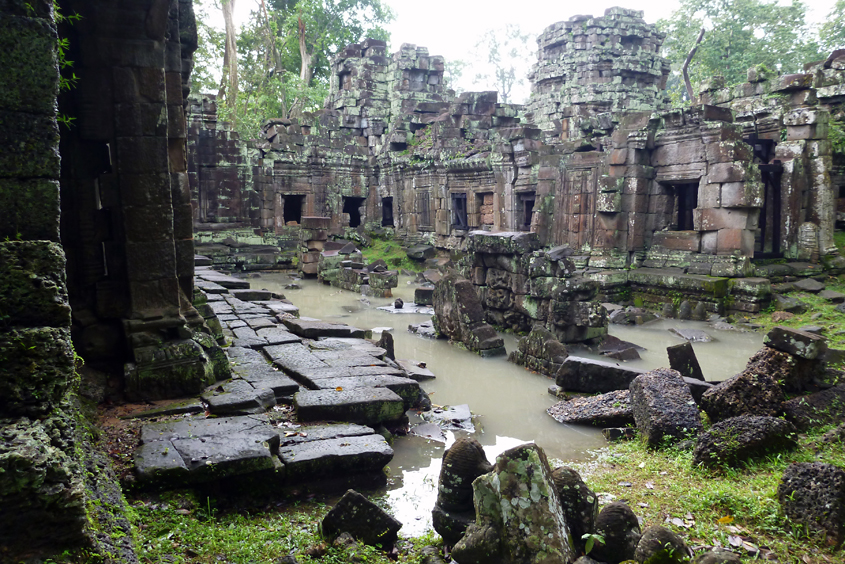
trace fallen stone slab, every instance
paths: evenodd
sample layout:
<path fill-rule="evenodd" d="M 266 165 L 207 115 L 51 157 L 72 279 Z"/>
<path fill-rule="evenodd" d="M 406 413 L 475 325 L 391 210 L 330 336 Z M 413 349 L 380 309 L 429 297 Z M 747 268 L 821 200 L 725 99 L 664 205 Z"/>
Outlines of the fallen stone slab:
<path fill-rule="evenodd" d="M 348 533 L 357 540 L 366 544 L 388 548 L 396 541 L 398 532 L 402 526 L 400 522 L 356 491 L 349 489 L 321 521 L 320 528 L 321 536 L 331 542 L 342 533 Z"/>
<path fill-rule="evenodd" d="M 796 299 L 778 294 L 773 295 L 773 302 L 776 312 L 779 311 L 797 314 L 801 314 L 806 312 L 808 308 L 807 304 Z"/>
<path fill-rule="evenodd" d="M 376 309 L 393 314 L 412 314 L 433 315 L 434 311 L 431 305 L 412 303 L 409 302 L 404 304 L 402 308 L 395 308 L 395 301 L 389 305 L 379 307 Z"/>
<path fill-rule="evenodd" d="M 228 434 L 224 436 L 216 436 L 200 438 L 184 438 L 171 441 L 174 447 L 181 455 L 189 471 L 189 479 L 193 482 L 218 479 L 230 476 L 268 470 L 282 471 L 281 463 L 271 450 L 277 446 L 276 442 L 270 443 L 264 441 L 252 434 Z"/>
<path fill-rule="evenodd" d="M 346 325 L 329 323 L 321 321 L 309 321 L 301 319 L 293 319 L 287 318 L 282 320 L 283 324 L 293 333 L 301 337 L 312 339 L 316 339 L 320 337 L 330 337 L 369 338 L 372 336 L 370 331 Z"/>
<path fill-rule="evenodd" d="M 782 413 L 785 397 L 779 384 L 770 376 L 750 370 L 746 370 L 741 373 L 717 384 L 703 394 L 700 403 L 712 422 L 720 421 L 745 414 L 756 415 L 777 416 Z"/>
<path fill-rule="evenodd" d="M 318 382 L 324 379 L 332 378 L 357 377 L 381 375 L 405 377 L 405 373 L 398 369 L 388 366 L 369 366 L 347 367 L 327 367 L 304 369 L 296 377 L 302 384 L 311 389 L 317 389 L 320 387 Z"/>
<path fill-rule="evenodd" d="M 801 358 L 812 360 L 818 358 L 823 357 L 827 348 L 826 339 L 819 335 L 783 326 L 776 326 L 764 337 L 764 344 L 777 350 L 788 353 Z"/>
<path fill-rule="evenodd" d="M 394 392 L 386 388 L 369 388 L 364 387 L 348 390 L 307 390 L 298 392 L 294 397 L 294 405 L 297 411 L 297 418 L 301 421 L 344 421 L 370 425 L 376 425 L 381 422 L 400 420 L 404 414 L 404 400 Z"/>
<path fill-rule="evenodd" d="M 828 389 L 804 396 L 795 397 L 783 403 L 787 419 L 801 429 L 807 429 L 841 421 L 845 418 L 845 383 Z"/>
<path fill-rule="evenodd" d="M 242 366 L 235 366 L 232 368 L 233 374 L 248 382 L 255 388 L 269 388 L 273 390 L 277 402 L 282 399 L 290 397 L 300 389 L 300 385 L 282 372 L 275 369 L 265 362 L 261 364 L 246 364 Z"/>
<path fill-rule="evenodd" d="M 411 428 L 408 434 L 439 442 L 446 443 L 446 436 L 442 428 L 438 425 L 434 423 L 422 423 Z"/>
<path fill-rule="evenodd" d="M 407 249 L 406 252 L 407 257 L 413 260 L 422 261 L 426 259 L 433 258 L 436 256 L 436 251 L 434 247 L 430 245 L 417 245 Z"/>
<path fill-rule="evenodd" d="M 796 290 L 811 293 L 818 293 L 822 291 L 826 288 L 825 284 L 811 278 L 803 279 L 793 283 L 793 286 Z"/>
<path fill-rule="evenodd" d="M 190 414 L 201 413 L 205 411 L 205 407 L 199 399 L 190 399 L 177 401 L 158 406 L 140 413 L 125 417 L 126 418 L 151 418 L 172 415 Z"/>
<path fill-rule="evenodd" d="M 568 392 L 599 393 L 628 389 L 631 382 L 639 375 L 646 371 L 625 366 L 616 363 L 596 360 L 573 356 L 569 356 L 564 361 L 555 376 L 556 384 Z"/>
<path fill-rule="evenodd" d="M 197 279 L 195 277 L 195 286 L 204 292 L 208 294 L 221 294 L 229 292 L 227 288 L 219 284 L 207 280 Z"/>
<path fill-rule="evenodd" d="M 700 342 L 704 343 L 711 342 L 715 340 L 711 335 L 704 331 L 696 329 L 678 328 L 670 328 L 668 331 L 690 342 Z"/>
<path fill-rule="evenodd" d="M 418 324 L 410 324 L 408 327 L 408 332 L 416 334 L 422 337 L 433 339 L 437 338 L 437 333 L 431 321 Z"/>
<path fill-rule="evenodd" d="M 352 338 L 320 338 L 319 340 L 310 342 L 309 346 L 314 352 L 321 351 L 332 351 L 339 356 L 343 354 L 365 354 L 379 359 L 383 359 L 387 351 L 383 348 L 366 339 Z"/>
<path fill-rule="evenodd" d="M 679 372 L 682 376 L 704 381 L 704 377 L 691 343 L 687 342 L 667 347 L 670 368 Z"/>
<path fill-rule="evenodd" d="M 418 399 L 420 388 L 417 381 L 407 378 L 395 376 L 379 375 L 366 376 L 347 377 L 323 379 L 318 381 L 318 389 L 343 390 L 372 387 L 383 387 L 391 390 L 404 399 L 406 410 L 410 408 Z"/>
<path fill-rule="evenodd" d="M 277 326 L 272 327 L 262 328 L 257 329 L 256 333 L 258 337 L 264 339 L 268 345 L 277 345 L 295 343 L 301 343 L 301 338 Z"/>
<path fill-rule="evenodd" d="M 693 464 L 713 467 L 722 464 L 733 466 L 752 458 L 793 448 L 797 446 L 795 438 L 797 431 L 794 425 L 780 418 L 761 416 L 743 415 L 715 423 L 706 433 L 700 434 L 693 453 Z"/>
<path fill-rule="evenodd" d="M 637 429 L 650 447 L 654 448 L 677 442 L 698 434 L 702 427 L 698 409 L 690 391 L 679 372 L 671 369 L 659 368 L 636 377 L 630 387 L 630 400 Z"/>
<path fill-rule="evenodd" d="M 475 428 L 472 419 L 472 415 L 468 405 L 462 403 L 461 405 L 436 407 L 429 411 L 421 413 L 421 417 L 426 421 L 438 424 L 443 430 L 463 431 L 474 432 Z"/>
<path fill-rule="evenodd" d="M 268 387 L 256 388 L 250 383 L 244 380 L 235 380 L 221 387 L 224 391 L 222 393 L 208 392 L 202 395 L 202 399 L 208 404 L 208 409 L 212 414 L 228 416 L 237 415 L 246 415 L 263 413 L 276 405 L 276 398 L 274 390 Z"/>
<path fill-rule="evenodd" d="M 309 348 L 301 344 L 295 343 L 281 345 L 265 346 L 264 351 L 271 359 L 273 364 L 290 375 L 296 376 L 300 374 L 302 370 L 313 368 L 328 368 L 328 365 L 312 354 Z"/>
<path fill-rule="evenodd" d="M 414 304 L 421 306 L 433 306 L 434 287 L 419 287 L 415 288 L 414 297 Z"/>
<path fill-rule="evenodd" d="M 212 282 L 230 290 L 237 289 L 250 289 L 250 282 L 236 278 L 214 271 L 203 271 L 197 275 L 197 278 L 210 282 Z"/>
<path fill-rule="evenodd" d="M 382 436 L 377 434 L 370 434 L 304 442 L 279 448 L 279 458 L 285 466 L 286 478 L 292 482 L 342 476 L 352 474 L 379 473 L 392 459 L 394 454 L 393 450 Z"/>
<path fill-rule="evenodd" d="M 259 351 L 246 347 L 232 346 L 226 349 L 227 354 L 233 367 L 235 366 L 253 364 L 267 364 L 267 359 Z"/>
<path fill-rule="evenodd" d="M 231 434 L 251 434 L 262 440 L 274 442 L 277 440 L 275 431 L 267 416 L 263 414 L 250 416 L 207 418 L 203 417 L 193 418 L 186 418 L 170 421 L 148 423 L 142 426 L 140 434 L 140 443 L 145 444 L 157 441 L 169 441 L 181 438 L 198 437 L 225 436 Z"/>
<path fill-rule="evenodd" d="M 230 294 L 240 300 L 249 302 L 260 301 L 268 301 L 276 297 L 274 293 L 268 290 L 260 289 L 235 289 L 230 290 Z"/>
<path fill-rule="evenodd" d="M 387 365 L 380 359 L 359 350 L 349 348 L 346 350 L 313 350 L 312 354 L 319 359 L 328 365 L 341 367 L 346 366 L 370 366 Z"/>
<path fill-rule="evenodd" d="M 134 466 L 134 473 L 139 481 L 177 484 L 188 480 L 188 469 L 182 456 L 168 439 L 140 445 L 133 454 Z"/>
<path fill-rule="evenodd" d="M 784 473 L 777 492 L 779 501 L 789 519 L 807 526 L 811 531 L 825 534 L 830 545 L 841 545 L 845 539 L 845 470 L 831 464 L 816 462 L 814 463 L 795 463 L 789 466 Z"/>
<path fill-rule="evenodd" d="M 211 266 L 213 263 L 212 259 L 206 256 L 202 255 L 194 255 L 194 267 L 201 266 Z"/>
<path fill-rule="evenodd" d="M 824 290 L 819 293 L 820 297 L 831 303 L 838 304 L 845 302 L 845 294 L 838 292 L 830 290 Z"/>
<path fill-rule="evenodd" d="M 298 425 L 292 424 L 290 427 L 276 428 L 280 438 L 280 447 L 295 445 L 314 441 L 371 435 L 375 434 L 375 430 L 371 427 L 354 424 L 306 425 Z"/>
<path fill-rule="evenodd" d="M 247 325 L 254 330 L 256 330 L 256 332 L 261 329 L 271 328 L 275 328 L 277 325 L 275 318 L 269 317 L 252 317 L 246 320 Z"/>
<path fill-rule="evenodd" d="M 399 366 L 407 375 L 407 377 L 419 382 L 436 378 L 433 372 L 426 368 L 423 362 L 412 360 L 405 360 L 401 359 L 396 361 Z"/>
<path fill-rule="evenodd" d="M 603 427 L 621 427 L 634 424 L 634 416 L 630 401 L 630 393 L 628 389 L 612 391 L 601 395 L 585 397 L 578 397 L 568 400 L 559 402 L 548 409 L 547 413 L 558 422 L 566 424 L 591 425 Z"/>

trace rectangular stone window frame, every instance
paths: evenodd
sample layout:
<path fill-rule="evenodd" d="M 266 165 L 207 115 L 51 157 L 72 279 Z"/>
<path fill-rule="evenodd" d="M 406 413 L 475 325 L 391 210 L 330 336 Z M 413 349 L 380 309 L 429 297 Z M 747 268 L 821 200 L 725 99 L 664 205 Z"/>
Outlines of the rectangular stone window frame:
<path fill-rule="evenodd" d="M 293 221 L 297 223 L 301 223 L 301 219 L 304 213 L 306 195 L 300 194 L 282 194 L 283 216 L 284 223 L 286 226 L 289 222 Z"/>
<path fill-rule="evenodd" d="M 364 219 L 360 210 L 361 207 L 365 204 L 366 198 L 362 197 L 350 197 L 342 196 L 342 214 L 349 214 L 349 228 L 356 228 L 360 226 Z"/>
<path fill-rule="evenodd" d="M 468 230 L 467 195 L 466 193 L 451 193 L 451 198 L 452 222 L 451 224 L 454 229 L 463 230 Z"/>
<path fill-rule="evenodd" d="M 536 191 L 519 192 L 516 196 L 516 226 L 519 231 L 530 231 L 534 208 L 535 207 L 536 195 Z"/>
<path fill-rule="evenodd" d="M 394 227 L 393 199 L 393 197 L 382 197 L 382 227 Z"/>
<path fill-rule="evenodd" d="M 694 211 L 698 206 L 698 196 L 700 181 L 674 182 L 670 184 L 674 198 L 674 206 L 672 221 L 672 230 L 677 231 L 690 231 L 695 230 L 694 225 Z"/>

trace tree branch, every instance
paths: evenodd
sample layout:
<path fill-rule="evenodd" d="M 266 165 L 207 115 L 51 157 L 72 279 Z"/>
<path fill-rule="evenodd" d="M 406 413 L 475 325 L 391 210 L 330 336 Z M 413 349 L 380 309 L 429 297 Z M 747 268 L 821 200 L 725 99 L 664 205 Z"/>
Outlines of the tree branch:
<path fill-rule="evenodd" d="M 705 28 L 702 27 L 695 43 L 687 56 L 682 68 L 682 72 L 688 97 L 693 104 L 697 103 L 697 98 L 694 94 L 688 73 L 688 67 L 697 50 L 698 47 L 702 40 L 705 33 Z"/>

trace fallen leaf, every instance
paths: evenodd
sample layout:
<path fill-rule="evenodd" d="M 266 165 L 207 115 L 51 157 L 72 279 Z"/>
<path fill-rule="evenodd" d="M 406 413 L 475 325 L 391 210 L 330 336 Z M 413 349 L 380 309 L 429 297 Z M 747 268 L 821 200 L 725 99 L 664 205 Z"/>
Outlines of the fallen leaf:
<path fill-rule="evenodd" d="M 343 391 L 343 390 L 342 386 L 339 386 L 334 390 L 339 391 Z"/>
<path fill-rule="evenodd" d="M 733 522 L 734 518 L 732 516 L 728 515 L 718 519 L 717 523 L 721 525 L 725 525 L 730 523 Z"/>
<path fill-rule="evenodd" d="M 638 466 L 640 468 L 644 468 L 645 466 L 645 462 L 641 462 Z"/>
<path fill-rule="evenodd" d="M 646 482 L 645 485 L 646 488 L 649 489 L 654 489 L 654 484 L 651 482 Z"/>
<path fill-rule="evenodd" d="M 637 505 L 642 508 L 646 508 L 649 507 L 649 503 L 639 502 Z"/>
<path fill-rule="evenodd" d="M 742 542 L 742 547 L 748 552 L 754 554 L 752 553 L 757 553 L 761 550 L 755 545 L 749 542 L 745 541 Z"/>
<path fill-rule="evenodd" d="M 620 482 L 617 484 L 621 487 L 631 487 L 634 485 L 630 482 Z"/>
<path fill-rule="evenodd" d="M 686 514 L 685 515 L 685 519 L 690 520 L 694 520 L 694 516 L 692 514 L 688 513 Z"/>
<path fill-rule="evenodd" d="M 177 514 L 184 515 L 188 515 L 191 513 L 190 510 L 186 509 L 178 509 L 175 511 Z"/>
<path fill-rule="evenodd" d="M 285 437 L 295 436 L 299 434 L 295 432 L 285 432 Z"/>
<path fill-rule="evenodd" d="M 680 527 L 685 528 L 685 524 L 684 523 L 681 519 L 677 518 L 672 518 L 670 522 L 674 525 Z"/>
<path fill-rule="evenodd" d="M 727 526 L 726 529 L 730 532 L 735 533 L 739 533 L 740 531 L 740 529 L 738 527 L 734 526 Z"/>
<path fill-rule="evenodd" d="M 739 536 L 733 535 L 729 535 L 728 538 L 729 544 L 733 547 L 737 548 L 743 545 L 743 541 Z"/>

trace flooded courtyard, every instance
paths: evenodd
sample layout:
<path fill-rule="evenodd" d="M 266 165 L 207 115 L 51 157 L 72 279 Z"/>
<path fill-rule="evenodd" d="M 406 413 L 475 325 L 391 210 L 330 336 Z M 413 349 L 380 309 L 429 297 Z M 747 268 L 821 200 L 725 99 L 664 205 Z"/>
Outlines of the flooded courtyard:
<path fill-rule="evenodd" d="M 401 277 L 393 298 L 366 297 L 310 280 L 294 280 L 287 274 L 266 273 L 250 281 L 255 288 L 263 288 L 283 294 L 300 309 L 301 315 L 366 328 L 390 327 L 394 340 L 396 358 L 423 361 L 437 378 L 420 383 L 436 406 L 468 404 L 474 416 L 476 431 L 473 435 L 483 446 L 490 462 L 504 450 L 526 442 L 534 442 L 543 448 L 549 457 L 565 462 L 589 459 L 589 452 L 607 444 L 599 429 L 581 426 L 562 425 L 545 413 L 558 400 L 548 393 L 552 379 L 507 362 L 505 357 L 483 358 L 445 340 L 432 340 L 407 332 L 408 325 L 428 321 L 431 316 L 414 313 L 392 314 L 377 307 L 391 305 L 397 297 L 413 303 L 412 277 Z M 713 342 L 693 344 L 705 377 L 709 380 L 722 380 L 742 371 L 750 356 L 762 346 L 763 335 L 759 333 L 717 330 L 702 322 L 657 320 L 641 327 L 610 325 L 609 334 L 643 347 L 640 360 L 626 362 L 630 366 L 648 369 L 669 365 L 665 347 L 684 342 L 668 330 L 674 327 L 706 330 L 713 338 Z M 414 436 L 397 438 L 392 445 L 396 454 L 389 466 L 389 482 L 385 495 L 393 513 L 405 524 L 401 532 L 406 535 L 419 534 L 429 528 L 443 452 L 456 438 L 455 432 L 446 431 L 446 444 Z M 508 353 L 516 348 L 517 337 L 507 334 L 503 336 Z M 571 354 L 608 360 L 595 354 L 569 346 Z M 302 289 L 284 289 L 294 281 Z M 420 419 L 412 415 L 412 425 Z"/>

